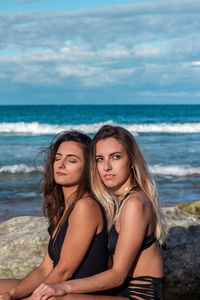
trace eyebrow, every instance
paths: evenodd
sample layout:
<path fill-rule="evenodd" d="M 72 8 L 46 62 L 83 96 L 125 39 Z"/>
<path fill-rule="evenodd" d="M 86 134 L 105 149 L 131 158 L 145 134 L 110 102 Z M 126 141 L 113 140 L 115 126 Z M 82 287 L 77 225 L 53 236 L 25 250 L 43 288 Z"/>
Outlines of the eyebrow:
<path fill-rule="evenodd" d="M 108 155 L 111 156 L 112 156 L 116 154 L 122 154 L 124 152 L 120 151 L 115 151 L 117 152 L 114 152 Z M 101 156 L 102 156 L 104 155 L 98 154 L 97 153 L 96 157 Z"/>
<path fill-rule="evenodd" d="M 66 155 L 67 159 L 69 157 L 75 157 L 80 160 L 80 157 L 74 154 L 68 154 Z M 56 155 L 61 156 L 62 156 L 62 154 L 58 152 L 57 151 Z"/>

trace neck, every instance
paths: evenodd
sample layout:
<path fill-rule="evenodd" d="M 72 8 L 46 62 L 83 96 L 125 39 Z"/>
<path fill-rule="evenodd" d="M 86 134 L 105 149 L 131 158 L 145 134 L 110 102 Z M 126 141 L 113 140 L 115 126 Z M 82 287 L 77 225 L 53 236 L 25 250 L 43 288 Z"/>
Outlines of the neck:
<path fill-rule="evenodd" d="M 129 190 L 133 187 L 133 184 L 131 182 L 131 178 L 130 178 L 121 186 L 119 187 L 121 188 L 115 189 L 115 194 L 118 198 L 120 200 L 124 197 Z"/>
<path fill-rule="evenodd" d="M 65 208 L 69 207 L 70 204 L 73 199 L 73 195 L 76 190 L 77 192 L 78 186 L 79 185 L 74 185 L 76 186 L 62 187 L 62 188 L 64 196 L 65 202 Z"/>

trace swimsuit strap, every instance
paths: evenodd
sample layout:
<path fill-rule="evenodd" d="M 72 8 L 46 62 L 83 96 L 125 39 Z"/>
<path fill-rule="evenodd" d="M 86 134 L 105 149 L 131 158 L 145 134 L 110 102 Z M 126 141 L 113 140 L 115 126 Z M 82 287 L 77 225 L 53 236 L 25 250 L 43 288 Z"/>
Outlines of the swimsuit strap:
<path fill-rule="evenodd" d="M 126 198 L 127 200 L 127 198 L 134 190 L 135 188 L 136 190 L 137 186 L 135 186 L 129 190 L 125 195 L 123 199 L 121 201 L 119 205 L 119 209 Z"/>

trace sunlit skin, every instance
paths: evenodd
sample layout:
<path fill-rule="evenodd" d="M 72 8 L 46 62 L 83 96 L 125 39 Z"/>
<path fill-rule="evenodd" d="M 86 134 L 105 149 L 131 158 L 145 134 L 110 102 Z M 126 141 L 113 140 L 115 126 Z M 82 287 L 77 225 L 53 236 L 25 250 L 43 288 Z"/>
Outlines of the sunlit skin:
<path fill-rule="evenodd" d="M 64 195 L 66 196 L 71 194 L 77 189 L 84 166 L 84 158 L 82 149 L 81 149 L 79 144 L 73 141 L 66 141 L 62 143 L 61 143 L 59 147 L 55 156 L 54 167 L 54 178 L 56 183 L 61 185 L 63 190 Z"/>
<path fill-rule="evenodd" d="M 122 193 L 126 187 L 130 185 L 130 181 L 131 167 L 129 159 L 126 151 L 122 144 L 115 138 L 111 137 L 103 140 L 98 141 L 96 145 L 96 157 L 97 169 L 101 179 L 106 186 L 113 189 L 117 195 Z"/>
<path fill-rule="evenodd" d="M 81 199 L 76 202 L 68 219 L 68 226 L 60 253 L 60 258 L 56 267 L 53 267 L 53 263 L 47 250 L 43 260 L 39 266 L 32 271 L 22 280 L 14 279 L 10 279 L 0 280 L 0 300 L 25 299 L 33 300 L 33 296 L 22 298 L 21 295 L 31 295 L 35 288 L 43 282 L 53 283 L 58 282 L 71 278 L 72 274 L 76 271 L 86 255 L 95 235 L 99 234 L 103 228 L 103 220 L 101 210 L 97 202 L 92 199 L 86 190 Z M 74 201 L 72 196 L 79 186 L 84 167 L 84 153 L 79 143 L 72 141 L 65 141 L 60 144 L 55 155 L 53 164 L 54 178 L 55 182 L 62 187 L 65 201 L 65 210 L 69 207 L 70 201 Z M 52 235 L 54 237 L 56 233 L 62 218 L 61 218 Z M 65 214 L 63 212 L 63 218 L 65 218 Z"/>
<path fill-rule="evenodd" d="M 33 300 L 42 300 L 44 295 L 47 297 L 54 295 L 64 297 L 52 297 L 51 300 L 69 300 L 116 299 L 117 300 L 128 299 L 123 297 L 85 295 L 77 294 L 80 293 L 94 291 L 104 289 L 108 289 L 122 285 L 126 276 L 133 277 L 147 276 L 162 277 L 163 275 L 162 259 L 158 243 L 154 243 L 147 249 L 139 253 L 141 245 L 145 236 L 149 236 L 154 230 L 155 225 L 153 219 L 153 212 L 151 202 L 142 190 L 135 190 L 125 200 L 115 221 L 115 227 L 119 234 L 118 240 L 113 258 L 113 264 L 111 268 L 101 273 L 85 278 L 75 280 L 71 280 L 53 285 L 41 285 L 33 294 Z M 131 178 L 133 165 L 131 163 L 125 148 L 116 138 L 111 137 L 96 142 L 96 159 L 97 169 L 100 177 L 105 186 L 112 189 L 118 197 L 119 201 L 123 199 L 125 194 L 135 185 Z M 134 299 L 142 299 L 136 296 Z"/>

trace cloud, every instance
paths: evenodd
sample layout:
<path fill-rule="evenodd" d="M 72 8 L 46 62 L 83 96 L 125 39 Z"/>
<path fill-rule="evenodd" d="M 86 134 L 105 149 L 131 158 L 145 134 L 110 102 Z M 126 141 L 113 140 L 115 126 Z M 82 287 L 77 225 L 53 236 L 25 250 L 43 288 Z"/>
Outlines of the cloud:
<path fill-rule="evenodd" d="M 157 1 L 101 8 L 75 12 L 42 12 L 0 13 L 0 47 L 2 54 L 0 61 L 1 75 L 0 73 L 1 84 L 20 84 L 44 86 L 64 86 L 71 89 L 83 88 L 108 87 L 126 87 L 137 93 L 142 93 L 181 95 L 191 90 L 197 95 L 199 91 L 200 81 L 199 55 L 200 51 L 200 23 L 199 19 L 200 5 L 199 1 L 173 1 Z"/>

